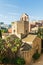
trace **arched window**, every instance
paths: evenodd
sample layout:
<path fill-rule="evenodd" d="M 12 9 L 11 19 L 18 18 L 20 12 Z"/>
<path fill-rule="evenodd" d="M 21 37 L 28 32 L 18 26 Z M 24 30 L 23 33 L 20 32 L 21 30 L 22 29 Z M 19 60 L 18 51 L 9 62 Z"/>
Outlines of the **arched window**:
<path fill-rule="evenodd" d="M 23 18 L 22 16 L 22 20 L 23 22 Z"/>
<path fill-rule="evenodd" d="M 25 22 L 26 20 L 26 15 L 25 17 Z"/>
<path fill-rule="evenodd" d="M 14 31 L 15 33 L 15 30 Z"/>

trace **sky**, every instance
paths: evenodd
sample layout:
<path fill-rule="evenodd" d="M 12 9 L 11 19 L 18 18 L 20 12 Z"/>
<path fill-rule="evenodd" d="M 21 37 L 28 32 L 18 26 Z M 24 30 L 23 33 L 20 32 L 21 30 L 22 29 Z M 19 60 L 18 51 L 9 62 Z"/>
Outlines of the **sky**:
<path fill-rule="evenodd" d="M 24 13 L 27 13 L 29 15 L 29 19 L 32 20 L 39 20 L 43 19 L 43 0 L 0 0 L 0 22 L 4 22 L 6 24 L 10 24 L 12 22 L 19 20 L 21 15 Z"/>

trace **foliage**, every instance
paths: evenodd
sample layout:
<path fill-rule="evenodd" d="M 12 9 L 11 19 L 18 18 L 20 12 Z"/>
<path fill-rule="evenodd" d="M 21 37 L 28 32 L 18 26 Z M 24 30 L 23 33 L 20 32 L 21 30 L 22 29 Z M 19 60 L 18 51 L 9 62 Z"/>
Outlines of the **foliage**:
<path fill-rule="evenodd" d="M 3 41 L 4 41 L 1 37 L 0 39 L 0 50 L 1 52 L 4 48 L 4 44 Z"/>
<path fill-rule="evenodd" d="M 6 28 L 5 29 L 1 29 L 2 33 L 7 33 L 8 31 Z"/>
<path fill-rule="evenodd" d="M 5 46 L 4 45 L 5 41 L 1 38 L 0 39 L 0 64 L 2 60 L 4 54 L 3 53 L 5 50 Z"/>
<path fill-rule="evenodd" d="M 2 33 L 0 29 L 0 36 L 2 39 Z"/>
<path fill-rule="evenodd" d="M 8 47 L 10 48 L 11 46 L 11 51 L 13 52 L 17 52 L 21 45 L 21 40 L 18 38 L 11 37 L 7 37 L 6 39 L 8 43 L 7 46 Z"/>
<path fill-rule="evenodd" d="M 11 48 L 12 44 L 8 43 L 7 44 L 6 46 L 10 48 Z"/>
<path fill-rule="evenodd" d="M 20 39 L 18 38 L 16 38 L 15 41 L 15 43 L 20 43 Z"/>
<path fill-rule="evenodd" d="M 15 58 L 14 64 L 19 65 L 24 65 L 25 64 L 25 60 L 22 58 L 19 57 Z"/>
<path fill-rule="evenodd" d="M 33 59 L 36 60 L 40 57 L 40 55 L 37 51 L 33 56 Z"/>
<path fill-rule="evenodd" d="M 43 39 L 43 28 L 39 28 L 38 31 L 38 37 L 42 39 Z"/>
<path fill-rule="evenodd" d="M 15 46 L 11 48 L 12 52 L 17 52 L 17 47 Z"/>
<path fill-rule="evenodd" d="M 5 56 L 0 59 L 2 63 L 7 64 L 11 64 L 20 65 L 24 65 L 25 64 L 25 60 L 22 58 L 18 57 L 14 58 L 15 57 L 12 58 Z"/>
<path fill-rule="evenodd" d="M 5 57 L 5 55 L 3 59 L 2 57 L 2 63 L 6 63 L 4 64 L 10 63 L 10 61 L 9 57 Z"/>
<path fill-rule="evenodd" d="M 15 46 L 19 48 L 21 45 L 21 40 L 18 38 L 16 38 L 14 43 L 17 45 Z"/>
<path fill-rule="evenodd" d="M 0 39 L 0 63 L 3 63 L 8 64 L 6 63 L 10 64 L 9 63 L 20 65 L 24 65 L 25 62 L 24 59 L 17 57 L 17 54 L 20 48 L 21 44 L 21 40 L 18 38 L 14 38 L 8 37 L 7 40 L 8 41 L 6 41 L 1 38 Z"/>

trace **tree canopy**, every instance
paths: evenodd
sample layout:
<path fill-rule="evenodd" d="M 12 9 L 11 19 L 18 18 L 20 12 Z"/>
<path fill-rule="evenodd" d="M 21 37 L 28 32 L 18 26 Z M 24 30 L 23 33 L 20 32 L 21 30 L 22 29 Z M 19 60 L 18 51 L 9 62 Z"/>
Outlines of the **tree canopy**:
<path fill-rule="evenodd" d="M 39 28 L 38 31 L 38 38 L 39 36 L 42 40 L 43 38 L 43 28 Z"/>
<path fill-rule="evenodd" d="M 21 45 L 21 40 L 18 38 L 9 37 L 5 40 L 1 38 L 0 38 L 0 63 L 5 63 L 5 64 L 8 63 L 9 64 L 10 63 L 11 64 L 12 63 L 12 64 L 15 63 L 15 60 L 16 60 L 16 63 L 17 65 L 24 65 L 24 60 L 21 58 L 18 57 L 18 58 L 16 58 L 18 55 L 17 54 L 19 50 Z M 8 40 L 6 41 L 6 40 Z M 11 42 L 11 41 L 13 41 Z M 12 38 L 13 38 L 13 39 Z M 9 41 L 9 42 L 8 41 Z M 13 42 L 13 43 L 12 43 Z"/>

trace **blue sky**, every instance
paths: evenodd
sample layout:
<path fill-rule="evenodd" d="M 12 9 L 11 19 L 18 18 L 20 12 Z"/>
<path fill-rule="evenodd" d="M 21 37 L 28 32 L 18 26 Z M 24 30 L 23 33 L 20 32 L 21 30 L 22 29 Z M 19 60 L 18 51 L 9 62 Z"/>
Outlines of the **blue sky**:
<path fill-rule="evenodd" d="M 43 0 L 0 0 L 0 22 L 3 22 L 8 24 L 12 22 L 20 19 L 21 14 L 26 13 L 29 15 L 30 20 L 36 20 L 43 19 Z"/>

